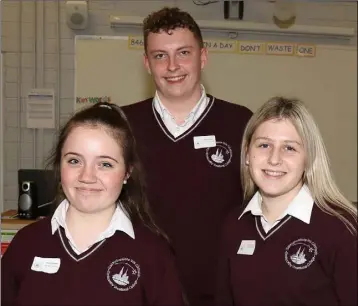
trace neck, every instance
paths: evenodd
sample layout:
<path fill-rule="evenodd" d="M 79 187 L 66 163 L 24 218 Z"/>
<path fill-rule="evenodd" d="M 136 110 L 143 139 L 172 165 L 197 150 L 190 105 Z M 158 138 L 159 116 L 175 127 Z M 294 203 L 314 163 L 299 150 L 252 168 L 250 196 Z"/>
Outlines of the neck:
<path fill-rule="evenodd" d="M 202 92 L 200 85 L 196 91 L 189 97 L 185 96 L 179 97 L 165 97 L 160 93 L 158 92 L 159 99 L 164 106 L 170 113 L 175 119 L 178 124 L 183 122 L 188 115 L 198 102 L 200 100 Z"/>
<path fill-rule="evenodd" d="M 296 196 L 302 187 L 301 183 L 288 193 L 278 196 L 273 197 L 266 194 L 261 191 L 260 192 L 262 199 L 261 207 L 263 214 L 269 223 L 274 223 L 283 213 L 287 209 L 289 205 Z"/>
<path fill-rule="evenodd" d="M 84 248 L 92 244 L 98 237 L 102 232 L 106 230 L 110 223 L 114 213 L 116 207 L 114 206 L 109 209 L 104 210 L 100 212 L 90 213 L 84 213 L 78 210 L 71 205 L 70 205 L 66 214 L 66 225 L 73 238 L 75 242 L 80 248 Z"/>

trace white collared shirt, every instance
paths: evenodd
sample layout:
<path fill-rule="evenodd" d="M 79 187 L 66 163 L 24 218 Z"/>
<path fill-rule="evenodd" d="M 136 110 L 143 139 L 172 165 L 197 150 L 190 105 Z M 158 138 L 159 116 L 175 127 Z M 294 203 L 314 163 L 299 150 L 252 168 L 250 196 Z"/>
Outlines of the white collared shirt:
<path fill-rule="evenodd" d="M 124 232 L 132 238 L 135 239 L 134 230 L 131 222 L 127 215 L 124 212 L 120 205 L 117 205 L 116 209 L 111 220 L 109 225 L 106 230 L 101 233 L 93 244 L 101 241 L 114 235 L 117 230 Z M 76 254 L 81 254 L 87 250 L 79 250 L 74 241 L 67 227 L 66 222 L 66 215 L 69 205 L 68 200 L 63 200 L 57 208 L 51 220 L 52 235 L 58 230 L 60 226 L 64 228 L 66 237 L 69 241 L 69 243 Z"/>
<path fill-rule="evenodd" d="M 314 203 L 314 200 L 307 186 L 304 184 L 298 193 L 288 206 L 287 208 L 281 215 L 274 223 L 270 224 L 269 223 L 263 214 L 261 205 L 262 199 L 260 193 L 257 191 L 248 204 L 243 212 L 238 219 L 240 219 L 242 215 L 249 211 L 250 211 L 252 215 L 261 216 L 261 223 L 266 233 L 273 227 L 279 223 L 286 215 L 289 215 L 309 224 Z"/>
<path fill-rule="evenodd" d="M 153 100 L 155 109 L 159 114 L 163 122 L 168 130 L 175 138 L 181 135 L 185 132 L 191 127 L 192 127 L 198 118 L 202 115 L 206 108 L 208 104 L 210 99 L 206 96 L 206 92 L 204 87 L 205 86 L 201 85 L 201 96 L 199 100 L 195 106 L 190 112 L 182 124 L 177 124 L 174 117 L 171 114 L 165 107 L 160 100 L 159 96 L 157 91 Z"/>

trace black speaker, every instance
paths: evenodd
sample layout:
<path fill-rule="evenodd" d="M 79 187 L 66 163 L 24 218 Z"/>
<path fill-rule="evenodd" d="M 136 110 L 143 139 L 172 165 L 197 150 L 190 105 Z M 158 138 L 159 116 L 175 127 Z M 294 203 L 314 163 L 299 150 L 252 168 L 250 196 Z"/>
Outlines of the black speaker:
<path fill-rule="evenodd" d="M 33 182 L 35 188 L 34 192 L 36 192 L 36 206 L 32 209 L 37 215 L 33 217 L 43 217 L 51 215 L 54 211 L 56 207 L 53 205 L 57 190 L 57 185 L 55 177 L 55 172 L 52 170 L 46 169 L 18 169 L 18 186 L 19 196 L 22 192 L 22 182 Z"/>
<path fill-rule="evenodd" d="M 30 181 L 23 181 L 21 182 L 20 183 L 19 190 L 18 213 L 18 217 L 21 219 L 36 219 L 37 217 L 37 210 L 38 206 L 37 199 L 37 194 L 36 185 L 34 182 Z"/>

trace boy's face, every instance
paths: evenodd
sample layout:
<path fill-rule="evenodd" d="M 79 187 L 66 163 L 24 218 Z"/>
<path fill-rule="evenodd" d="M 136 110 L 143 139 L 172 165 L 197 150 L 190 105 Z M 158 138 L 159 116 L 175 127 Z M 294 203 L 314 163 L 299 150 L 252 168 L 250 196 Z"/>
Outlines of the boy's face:
<path fill-rule="evenodd" d="M 144 63 L 147 70 L 152 75 L 160 98 L 166 100 L 186 100 L 191 98 L 196 95 L 200 94 L 200 85 L 201 71 L 204 67 L 207 61 L 207 52 L 205 48 L 200 48 L 199 44 L 194 35 L 189 29 L 183 28 L 177 28 L 167 33 L 163 31 L 156 33 L 149 33 L 147 40 L 147 52 L 144 56 Z"/>

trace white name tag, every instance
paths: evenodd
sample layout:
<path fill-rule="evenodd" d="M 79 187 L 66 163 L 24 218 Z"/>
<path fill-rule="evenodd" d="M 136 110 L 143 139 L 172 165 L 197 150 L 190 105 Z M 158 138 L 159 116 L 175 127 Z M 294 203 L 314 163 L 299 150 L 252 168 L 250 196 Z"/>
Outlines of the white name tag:
<path fill-rule="evenodd" d="M 237 252 L 237 254 L 248 255 L 252 255 L 254 253 L 256 242 L 255 240 L 242 240 L 242 241 L 239 248 Z"/>
<path fill-rule="evenodd" d="M 35 257 L 31 267 L 31 270 L 39 272 L 43 272 L 45 273 L 52 274 L 56 273 L 59 269 L 61 260 L 59 259 L 61 258 L 47 258 Z"/>
<path fill-rule="evenodd" d="M 216 140 L 215 135 L 209 135 L 207 136 L 196 136 L 193 138 L 194 142 L 194 148 L 197 149 L 204 148 L 215 147 L 216 145 Z"/>

